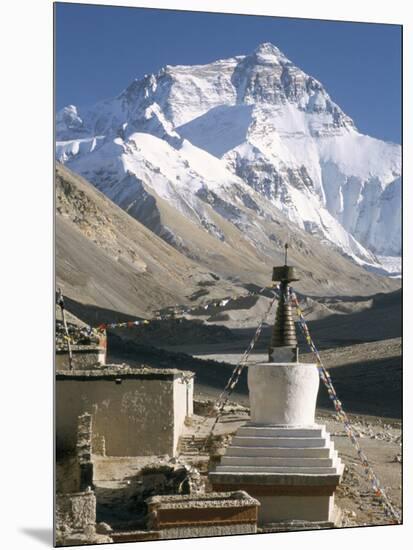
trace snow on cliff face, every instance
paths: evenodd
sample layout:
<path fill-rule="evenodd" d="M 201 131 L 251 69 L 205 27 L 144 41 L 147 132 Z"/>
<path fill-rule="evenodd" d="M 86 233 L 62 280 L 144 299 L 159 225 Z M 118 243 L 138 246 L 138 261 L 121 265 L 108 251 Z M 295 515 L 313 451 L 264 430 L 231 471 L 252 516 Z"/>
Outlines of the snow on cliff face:
<path fill-rule="evenodd" d="M 141 181 L 187 216 L 197 220 L 209 232 L 219 231 L 207 222 L 200 195 L 210 190 L 221 199 L 210 204 L 218 213 L 235 223 L 234 219 L 220 201 L 230 204 L 237 197 L 258 205 L 254 215 L 258 218 L 272 215 L 272 209 L 276 208 L 303 229 L 333 243 L 357 262 L 375 263 L 374 255 L 398 257 L 400 253 L 401 218 L 400 147 L 358 133 L 354 123 L 331 99 L 321 83 L 298 68 L 273 45 L 266 43 L 258 47 L 251 55 L 235 57 L 201 66 L 167 66 L 158 73 L 134 81 L 116 98 L 103 101 L 88 110 L 69 105 L 57 114 L 57 158 L 92 181 L 104 192 L 124 207 L 140 200 L 136 190 L 136 181 Z"/>
<path fill-rule="evenodd" d="M 218 223 L 214 211 L 242 231 L 257 250 L 265 254 L 274 246 L 268 229 L 274 221 L 282 221 L 277 205 L 273 204 L 225 167 L 221 161 L 212 155 L 184 140 L 178 150 L 163 140 L 146 133 L 132 133 L 126 141 L 118 137 L 107 141 L 99 148 L 87 155 L 80 155 L 70 163 L 71 168 L 84 176 L 116 203 L 138 219 L 146 221 L 155 215 L 154 200 L 158 198 L 165 200 L 180 213 L 220 240 L 225 241 L 225 224 Z M 328 232 L 335 233 L 335 244 L 353 258 L 374 264 L 374 257 L 364 248 L 327 212 L 315 212 L 311 213 L 327 231 L 319 235 L 325 239 Z M 173 235 L 173 243 L 180 240 L 180 235 Z"/>

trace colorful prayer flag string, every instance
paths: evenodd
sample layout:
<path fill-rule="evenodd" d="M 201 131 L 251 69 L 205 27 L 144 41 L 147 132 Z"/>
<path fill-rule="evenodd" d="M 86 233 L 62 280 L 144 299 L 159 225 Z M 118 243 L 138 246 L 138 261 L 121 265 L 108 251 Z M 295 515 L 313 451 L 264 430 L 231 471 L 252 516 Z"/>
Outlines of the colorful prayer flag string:
<path fill-rule="evenodd" d="M 267 289 L 273 289 L 273 285 L 269 286 L 265 286 L 256 291 L 250 291 L 244 296 L 239 296 L 229 297 L 211 302 L 202 306 L 198 305 L 193 307 L 177 307 L 172 309 L 172 313 L 167 313 L 162 315 L 158 315 L 151 319 L 136 320 L 132 321 L 132 320 L 114 323 L 101 323 L 96 328 L 88 325 L 83 329 L 89 331 L 90 333 L 103 332 L 109 329 L 132 328 L 144 325 L 148 325 L 153 322 L 171 319 L 177 313 L 183 314 L 192 312 L 201 309 L 207 310 L 214 307 L 224 307 L 232 300 L 254 296 L 259 296 Z M 64 297 L 59 295 L 58 295 L 57 300 L 59 306 Z"/>
<path fill-rule="evenodd" d="M 401 514 L 395 509 L 385 491 L 381 486 L 380 482 L 355 436 L 353 428 L 347 415 L 343 409 L 341 401 L 338 398 L 329 373 L 324 366 L 319 353 L 312 339 L 306 322 L 294 291 L 290 287 L 290 295 L 292 302 L 296 309 L 299 321 L 299 325 L 310 348 L 316 357 L 320 378 L 326 387 L 329 397 L 332 401 L 338 416 L 342 421 L 346 432 L 356 451 L 361 463 L 364 467 L 364 472 L 371 484 L 374 494 L 381 499 L 382 505 L 386 514 L 393 517 L 396 523 L 401 523 Z"/>

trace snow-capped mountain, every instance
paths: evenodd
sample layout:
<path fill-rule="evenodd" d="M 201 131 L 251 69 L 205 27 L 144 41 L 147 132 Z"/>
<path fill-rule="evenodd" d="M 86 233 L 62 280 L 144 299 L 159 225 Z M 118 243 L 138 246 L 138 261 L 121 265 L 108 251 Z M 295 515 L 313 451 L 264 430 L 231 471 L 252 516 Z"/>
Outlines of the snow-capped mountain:
<path fill-rule="evenodd" d="M 359 133 L 354 123 L 331 99 L 321 83 L 298 68 L 273 45 L 267 43 L 261 45 L 250 55 L 221 60 L 206 65 L 165 67 L 159 72 L 134 81 L 116 98 L 103 101 L 86 110 L 72 105 L 57 113 L 57 158 L 88 179 L 119 205 L 165 238 L 184 249 L 189 238 L 168 226 L 163 205 L 167 205 L 220 241 L 230 241 L 230 224 L 242 231 L 254 247 L 264 254 L 273 246 L 274 224 L 290 222 L 334 246 L 358 263 L 386 271 L 397 262 L 379 258 L 400 256 L 401 154 L 399 145 L 384 142 Z"/>

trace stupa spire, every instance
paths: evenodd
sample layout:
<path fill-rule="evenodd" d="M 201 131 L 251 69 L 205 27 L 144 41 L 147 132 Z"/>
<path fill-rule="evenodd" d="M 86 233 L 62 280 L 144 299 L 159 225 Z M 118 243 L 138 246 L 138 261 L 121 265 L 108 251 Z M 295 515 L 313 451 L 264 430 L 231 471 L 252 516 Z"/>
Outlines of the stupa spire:
<path fill-rule="evenodd" d="M 280 283 L 280 298 L 278 304 L 274 326 L 269 351 L 269 362 L 296 362 L 298 359 L 298 353 L 297 340 L 291 305 L 289 299 L 289 284 L 294 281 L 298 281 L 296 268 L 288 265 L 288 250 L 289 246 L 287 242 L 285 245 L 285 262 L 283 266 L 274 267 L 273 272 L 272 281 Z"/>

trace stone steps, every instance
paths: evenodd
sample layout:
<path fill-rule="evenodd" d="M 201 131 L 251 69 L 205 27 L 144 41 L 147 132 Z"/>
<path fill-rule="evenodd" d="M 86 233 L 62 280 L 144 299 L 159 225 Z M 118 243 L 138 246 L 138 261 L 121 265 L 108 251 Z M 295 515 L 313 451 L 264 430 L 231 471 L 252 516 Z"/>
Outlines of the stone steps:
<path fill-rule="evenodd" d="M 184 444 L 180 444 L 179 449 L 182 451 L 188 451 L 192 450 L 195 451 L 199 451 L 204 446 L 204 442 L 201 443 L 203 444 L 197 445 L 193 445 L 185 443 Z"/>
<path fill-rule="evenodd" d="M 181 454 L 193 456 L 198 455 L 203 453 L 205 454 L 208 452 L 204 450 L 205 438 L 199 437 L 192 438 L 192 436 L 181 436 L 178 447 L 180 455 Z"/>
<path fill-rule="evenodd" d="M 238 436 L 257 437 L 277 437 L 288 438 L 292 437 L 297 438 L 325 438 L 327 434 L 325 430 L 325 426 L 317 426 L 292 428 L 277 426 L 271 426 L 253 425 L 249 424 L 239 428 L 236 435 Z"/>
<path fill-rule="evenodd" d="M 249 457 L 260 456 L 275 457 L 318 458 L 333 458 L 337 456 L 337 452 L 332 447 L 277 447 L 274 443 L 274 446 L 244 446 L 229 446 L 226 450 L 225 456 L 240 456 Z"/>
<path fill-rule="evenodd" d="M 216 469 L 216 473 L 258 473 L 256 474 L 265 473 L 292 474 L 337 474 L 337 467 L 321 467 L 289 466 L 243 466 L 237 466 L 233 465 L 223 466 L 219 465 Z"/>
<path fill-rule="evenodd" d="M 237 434 L 233 439 L 231 445 L 245 447 L 251 446 L 254 447 L 270 447 L 293 448 L 304 448 L 308 447 L 311 448 L 330 447 L 330 438 L 328 434 L 323 438 L 317 437 L 283 437 L 261 436 L 241 436 Z"/>
<path fill-rule="evenodd" d="M 234 465 L 239 466 L 273 466 L 290 467 L 294 466 L 301 467 L 333 467 L 334 463 L 334 458 L 316 458 L 284 457 L 284 458 L 265 456 L 228 456 L 226 455 L 222 457 L 221 464 L 223 466 L 230 466 Z"/>
<path fill-rule="evenodd" d="M 215 470 L 217 474 L 263 474 L 334 475 L 342 469 L 342 465 L 328 433 L 323 425 L 300 426 L 294 427 L 290 426 L 262 425 L 247 424 L 238 430 L 220 463 Z"/>

